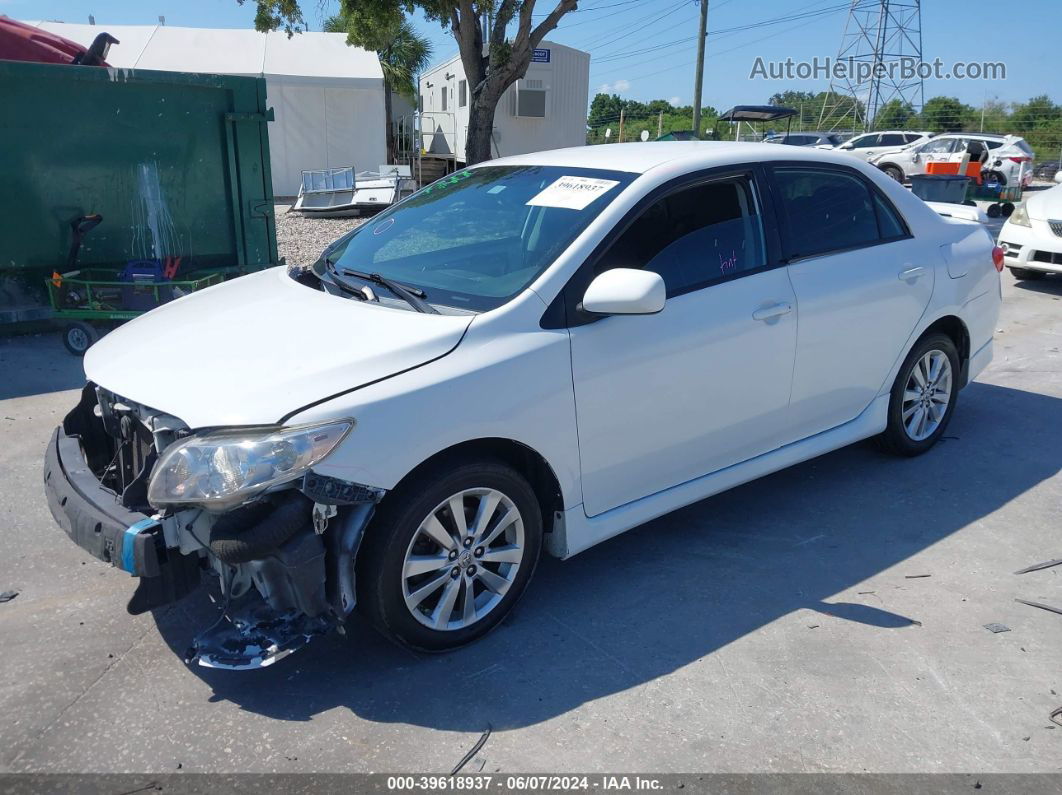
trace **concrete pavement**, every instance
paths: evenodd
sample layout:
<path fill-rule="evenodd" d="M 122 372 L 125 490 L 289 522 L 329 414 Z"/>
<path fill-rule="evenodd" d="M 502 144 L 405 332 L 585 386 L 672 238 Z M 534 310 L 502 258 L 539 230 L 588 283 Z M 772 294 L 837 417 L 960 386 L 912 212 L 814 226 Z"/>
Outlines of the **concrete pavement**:
<path fill-rule="evenodd" d="M 54 335 L 0 340 L 0 587 L 21 592 L 0 611 L 0 771 L 194 772 L 395 771 L 449 772 L 490 723 L 494 733 L 466 771 L 710 771 L 1049 772 L 1062 770 L 1062 731 L 1046 719 L 1062 702 L 1062 616 L 1015 603 L 1015 596 L 1062 606 L 1062 566 L 1015 577 L 1016 569 L 1062 555 L 1062 279 L 1015 284 L 1007 271 L 995 362 L 961 397 L 945 442 L 914 461 L 886 457 L 867 444 L 858 444 L 676 512 L 564 562 L 545 559 L 520 606 L 502 628 L 480 643 L 447 656 L 418 656 L 389 645 L 360 623 L 260 672 L 236 673 L 185 667 L 180 658 L 195 631 L 212 619 L 214 609 L 202 594 L 144 617 L 125 614 L 132 579 L 82 554 L 53 523 L 42 496 L 41 454 L 52 428 L 75 402 L 81 367 Z M 993 635 L 983 624 L 1004 623 L 1011 631 Z"/>

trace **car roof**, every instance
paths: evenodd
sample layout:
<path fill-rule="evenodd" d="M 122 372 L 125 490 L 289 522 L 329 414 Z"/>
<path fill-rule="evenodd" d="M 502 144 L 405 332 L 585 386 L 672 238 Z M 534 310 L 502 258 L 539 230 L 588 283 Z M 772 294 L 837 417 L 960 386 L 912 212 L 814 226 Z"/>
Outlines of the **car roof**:
<path fill-rule="evenodd" d="M 675 141 L 671 142 L 645 142 L 595 145 L 545 151 L 507 157 L 489 161 L 489 165 L 529 165 L 573 167 L 643 173 L 662 165 L 685 160 L 700 169 L 755 161 L 804 160 L 850 165 L 851 157 L 825 150 L 795 147 L 780 147 L 776 144 L 716 141 Z"/>

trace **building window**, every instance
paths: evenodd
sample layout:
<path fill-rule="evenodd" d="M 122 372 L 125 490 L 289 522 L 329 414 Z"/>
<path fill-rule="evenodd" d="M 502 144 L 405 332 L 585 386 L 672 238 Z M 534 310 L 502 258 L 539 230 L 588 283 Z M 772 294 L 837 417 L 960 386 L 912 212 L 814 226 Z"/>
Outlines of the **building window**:
<path fill-rule="evenodd" d="M 441 88 L 441 111 L 447 111 L 447 86 L 443 85 Z"/>
<path fill-rule="evenodd" d="M 458 103 L 459 107 L 466 107 L 467 103 L 467 82 L 464 80 L 460 80 L 458 86 Z"/>

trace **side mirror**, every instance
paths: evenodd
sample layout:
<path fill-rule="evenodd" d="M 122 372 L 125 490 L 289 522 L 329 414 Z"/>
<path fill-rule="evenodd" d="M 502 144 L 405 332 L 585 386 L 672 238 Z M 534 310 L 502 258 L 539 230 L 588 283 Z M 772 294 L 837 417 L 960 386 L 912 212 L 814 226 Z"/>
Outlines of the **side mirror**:
<path fill-rule="evenodd" d="M 614 268 L 598 275 L 591 283 L 587 289 L 581 305 L 582 310 L 590 313 L 604 315 L 622 314 L 633 315 L 658 313 L 663 310 L 666 299 L 666 288 L 662 277 L 655 272 L 624 268 Z"/>
<path fill-rule="evenodd" d="M 843 144 L 842 144 L 839 148 L 843 150 L 850 150 L 854 148 L 854 146 L 851 142 L 847 142 Z"/>
<path fill-rule="evenodd" d="M 1057 171 L 1054 177 L 1054 181 L 1059 184 L 1062 184 L 1062 170 L 1058 170 L 1060 171 Z"/>

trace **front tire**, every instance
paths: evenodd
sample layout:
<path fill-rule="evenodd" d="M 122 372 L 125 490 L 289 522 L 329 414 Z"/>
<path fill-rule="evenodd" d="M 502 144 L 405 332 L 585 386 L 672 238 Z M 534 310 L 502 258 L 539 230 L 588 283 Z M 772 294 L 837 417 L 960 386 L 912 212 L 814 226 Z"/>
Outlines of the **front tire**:
<path fill-rule="evenodd" d="M 944 433 L 954 411 L 959 389 L 960 362 L 957 350 L 951 338 L 941 333 L 933 333 L 920 340 L 904 360 L 891 391 L 887 427 L 878 439 L 881 447 L 888 452 L 903 456 L 916 456 L 927 452 Z"/>
<path fill-rule="evenodd" d="M 537 563 L 542 543 L 542 518 L 535 492 L 520 474 L 500 461 L 467 459 L 448 462 L 411 477 L 385 498 L 368 530 L 357 561 L 358 606 L 380 633 L 401 644 L 420 651 L 441 652 L 461 647 L 482 637 L 501 622 L 523 593 Z"/>

